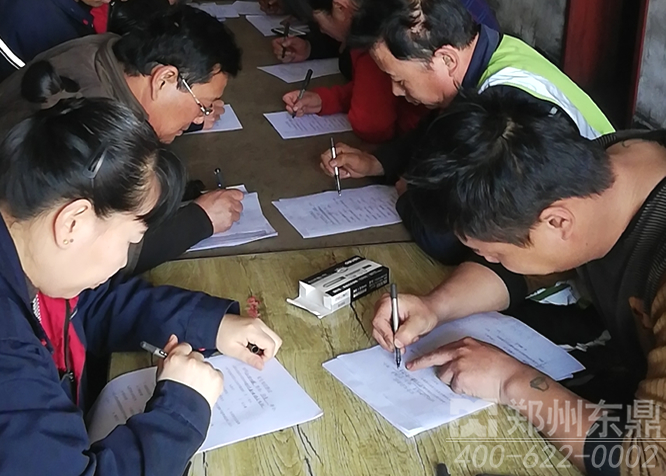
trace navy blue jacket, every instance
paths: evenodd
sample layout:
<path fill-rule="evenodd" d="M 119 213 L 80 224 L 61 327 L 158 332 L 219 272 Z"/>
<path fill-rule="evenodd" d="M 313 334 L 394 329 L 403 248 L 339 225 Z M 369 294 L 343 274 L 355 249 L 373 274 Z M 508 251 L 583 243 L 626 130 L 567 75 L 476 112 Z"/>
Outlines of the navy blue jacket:
<path fill-rule="evenodd" d="M 188 460 L 204 440 L 210 420 L 210 407 L 201 395 L 188 387 L 172 381 L 160 381 L 144 413 L 131 418 L 107 437 L 90 446 L 82 410 L 85 395 L 83 389 L 79 407 L 69 395 L 69 384 L 62 381 L 52 357 L 50 344 L 43 345 L 46 335 L 32 311 L 27 283 L 15 247 L 4 222 L 0 218 L 0 474 L 10 476 L 75 475 L 180 476 Z M 122 280 L 116 278 L 95 289 L 81 293 L 71 324 L 89 353 L 104 354 L 116 351 L 138 350 L 141 339 L 163 345 L 172 333 L 197 348 L 214 349 L 218 327 L 224 313 L 239 313 L 238 303 L 171 287 L 153 287 L 140 279 Z"/>
<path fill-rule="evenodd" d="M 93 18 L 90 12 L 90 7 L 83 3 L 72 0 L 0 0 L 0 37 L 15 54 L 26 63 L 31 60 L 38 54 L 67 41 L 94 33 L 93 24 Z M 0 54 L 0 81 L 10 75 L 16 69 Z"/>

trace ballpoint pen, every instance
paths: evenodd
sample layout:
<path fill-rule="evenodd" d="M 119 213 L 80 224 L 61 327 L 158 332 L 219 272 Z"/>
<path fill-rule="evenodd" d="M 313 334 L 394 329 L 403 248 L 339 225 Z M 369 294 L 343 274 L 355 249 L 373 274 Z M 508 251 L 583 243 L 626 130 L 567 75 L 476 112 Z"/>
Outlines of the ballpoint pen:
<path fill-rule="evenodd" d="M 308 86 L 310 81 L 313 74 L 313 70 L 312 69 L 308 69 L 307 73 L 300 91 L 296 102 L 300 101 L 302 99 L 305 92 Z M 295 118 L 296 114 L 296 110 L 292 114 L 292 118 Z"/>
<path fill-rule="evenodd" d="M 158 357 L 163 359 L 167 357 L 168 355 L 164 350 L 160 348 L 148 343 L 144 341 L 140 342 L 140 347 L 153 355 L 153 356 Z"/>
<path fill-rule="evenodd" d="M 399 326 L 398 298 L 397 285 L 393 282 L 390 287 L 390 293 L 392 312 L 392 326 L 394 334 L 394 340 Z M 395 360 L 398 368 L 400 368 L 401 360 L 401 352 L 399 348 L 395 346 L 395 341 L 394 344 Z"/>
<path fill-rule="evenodd" d="M 282 54 L 281 57 L 283 60 L 285 57 L 286 51 L 286 47 L 284 46 L 284 42 L 288 37 L 289 36 L 290 24 L 291 23 L 287 22 L 284 27 Z"/>
<path fill-rule="evenodd" d="M 438 463 L 436 469 L 436 476 L 450 476 L 450 474 L 447 467 L 444 463 Z"/>
<path fill-rule="evenodd" d="M 164 350 L 145 341 L 140 342 L 140 347 L 144 350 L 150 353 L 154 356 L 164 359 L 168 357 L 168 354 Z M 246 347 L 248 350 L 254 354 L 259 355 L 263 355 L 263 350 L 256 345 L 252 343 L 248 343 Z"/>
<path fill-rule="evenodd" d="M 220 189 L 224 188 L 221 172 L 220 168 L 216 168 L 214 171 L 217 183 L 217 188 Z"/>
<path fill-rule="evenodd" d="M 341 183 L 340 178 L 339 169 L 336 165 L 334 168 L 334 173 L 336 184 L 336 189 L 338 193 L 339 196 L 341 196 Z M 336 148 L 334 142 L 334 140 L 331 136 L 330 140 L 332 159 L 333 160 L 337 159 L 337 155 Z"/>

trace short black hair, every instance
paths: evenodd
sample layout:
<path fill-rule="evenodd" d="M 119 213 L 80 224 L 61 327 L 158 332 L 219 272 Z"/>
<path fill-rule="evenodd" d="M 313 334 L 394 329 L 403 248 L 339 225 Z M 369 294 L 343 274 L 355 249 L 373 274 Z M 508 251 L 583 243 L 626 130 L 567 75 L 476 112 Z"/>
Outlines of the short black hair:
<path fill-rule="evenodd" d="M 321 11 L 326 13 L 330 15 L 333 9 L 333 0 L 306 0 L 313 12 Z"/>
<path fill-rule="evenodd" d="M 155 15 L 162 15 L 171 5 L 169 0 L 126 0 L 122 1 L 111 2 L 109 9 L 107 31 L 121 35 L 128 33 L 136 28 L 141 28 L 145 21 Z"/>
<path fill-rule="evenodd" d="M 359 9 L 354 16 L 348 40 L 349 45 L 357 48 L 370 49 L 380 42 L 384 42 L 393 55 L 400 60 L 418 59 L 429 62 L 438 49 L 447 45 L 460 49 L 469 46 L 479 32 L 479 26 L 460 0 L 363 0 Z"/>
<path fill-rule="evenodd" d="M 149 75 L 155 66 L 168 65 L 176 67 L 181 75 L 190 85 L 209 82 L 218 69 L 231 76 L 236 76 L 241 69 L 241 51 L 235 41 L 233 34 L 218 20 L 202 10 L 184 5 L 176 5 L 146 19 L 144 23 L 132 29 L 118 40 L 113 47 L 114 54 L 124 67 L 125 73 L 131 76 Z"/>
<path fill-rule="evenodd" d="M 170 152 L 165 151 L 151 126 L 124 105 L 107 99 L 66 99 L 49 109 L 42 110 L 15 126 L 0 145 L 0 201 L 14 218 L 20 221 L 29 220 L 63 203 L 80 199 L 90 200 L 98 216 L 104 217 L 116 212 L 141 213 L 140 218 L 150 227 L 174 213 L 179 205 L 185 183 L 185 171 L 182 162 Z M 142 212 L 155 186 L 159 187 L 159 198 L 150 212 Z"/>
<path fill-rule="evenodd" d="M 614 176 L 607 153 L 602 146 L 581 136 L 578 129 L 566 113 L 556 107 L 547 107 L 518 95 L 511 95 L 490 88 L 481 94 L 469 91 L 461 92 L 448 109 L 431 124 L 422 144 L 415 153 L 412 169 L 406 176 L 410 189 L 410 200 L 427 228 L 441 232 L 452 231 L 461 238 L 471 238 L 486 242 L 498 242 L 524 246 L 529 245 L 529 234 L 543 210 L 559 200 L 570 198 L 584 198 L 603 193 L 614 183 Z"/>

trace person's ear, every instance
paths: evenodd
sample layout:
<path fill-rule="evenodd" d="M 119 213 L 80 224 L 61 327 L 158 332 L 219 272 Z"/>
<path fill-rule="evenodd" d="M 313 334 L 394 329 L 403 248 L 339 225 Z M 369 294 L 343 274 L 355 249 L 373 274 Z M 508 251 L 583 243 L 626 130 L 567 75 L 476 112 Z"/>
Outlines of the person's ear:
<path fill-rule="evenodd" d="M 333 0 L 332 5 L 332 13 L 339 12 L 343 18 L 352 17 L 353 12 L 351 8 L 351 4 L 349 0 Z"/>
<path fill-rule="evenodd" d="M 90 233 L 94 224 L 95 213 L 91 202 L 85 199 L 79 199 L 64 206 L 54 217 L 54 235 L 55 245 L 62 249 L 68 249 L 72 247 L 73 243 L 80 243 L 86 240 Z"/>
<path fill-rule="evenodd" d="M 173 66 L 157 65 L 151 72 L 150 78 L 151 84 L 151 99 L 155 101 L 162 95 L 177 88 L 179 80 L 179 72 L 177 68 Z"/>
<path fill-rule="evenodd" d="M 455 77 L 455 73 L 460 69 L 460 54 L 457 49 L 449 45 L 445 45 L 436 50 L 433 56 L 432 65 L 435 68 L 442 71 L 446 71 L 446 74 L 451 77 Z"/>
<path fill-rule="evenodd" d="M 553 234 L 560 240 L 565 241 L 570 240 L 574 232 L 574 228 L 576 223 L 575 216 L 568 207 L 557 205 L 546 208 L 541 214 L 539 220 L 548 232 Z"/>

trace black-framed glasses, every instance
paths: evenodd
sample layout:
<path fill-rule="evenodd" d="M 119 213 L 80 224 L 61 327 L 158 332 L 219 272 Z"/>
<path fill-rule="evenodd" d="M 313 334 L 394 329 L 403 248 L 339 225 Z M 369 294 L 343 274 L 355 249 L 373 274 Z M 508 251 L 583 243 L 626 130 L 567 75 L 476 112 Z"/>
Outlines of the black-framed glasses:
<path fill-rule="evenodd" d="M 180 76 L 181 81 L 187 90 L 191 95 L 196 103 L 199 107 L 201 111 L 204 116 L 210 116 L 214 111 L 214 107 L 208 107 L 204 106 L 201 102 L 196 96 L 190 86 L 184 78 Z"/>

